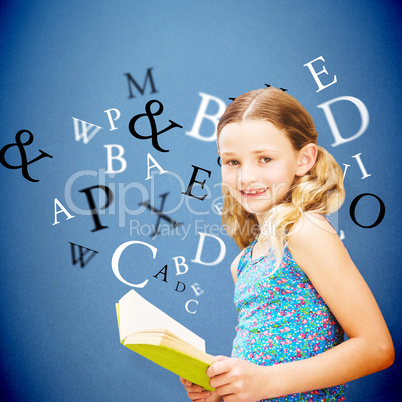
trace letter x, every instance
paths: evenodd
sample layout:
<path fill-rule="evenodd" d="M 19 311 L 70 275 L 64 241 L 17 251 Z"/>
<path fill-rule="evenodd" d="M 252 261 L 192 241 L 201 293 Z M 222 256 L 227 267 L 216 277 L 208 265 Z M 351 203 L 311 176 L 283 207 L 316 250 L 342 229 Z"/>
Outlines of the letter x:
<path fill-rule="evenodd" d="M 181 225 L 184 223 L 179 223 L 173 220 L 173 219 L 166 215 L 162 212 L 166 197 L 169 193 L 166 193 L 159 196 L 163 198 L 162 199 L 161 205 L 159 210 L 157 209 L 153 206 L 149 204 L 149 200 L 144 201 L 138 205 L 140 205 L 144 206 L 148 209 L 153 213 L 157 215 L 158 217 L 156 224 L 155 229 L 153 236 L 154 238 L 159 232 L 159 227 L 160 219 L 162 218 L 169 222 L 172 226 L 173 228 Z"/>

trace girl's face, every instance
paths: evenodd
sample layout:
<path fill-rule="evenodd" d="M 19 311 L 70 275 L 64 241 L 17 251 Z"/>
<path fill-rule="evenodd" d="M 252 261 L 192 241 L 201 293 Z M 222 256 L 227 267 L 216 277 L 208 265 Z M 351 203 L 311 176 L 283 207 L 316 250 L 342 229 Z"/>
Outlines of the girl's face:
<path fill-rule="evenodd" d="M 222 183 L 227 186 L 230 193 L 247 211 L 256 215 L 257 219 L 274 205 L 280 202 L 287 193 L 293 183 L 299 167 L 301 165 L 300 152 L 295 150 L 284 132 L 268 121 L 246 121 L 239 123 L 230 123 L 223 127 L 219 139 L 219 148 L 222 165 Z"/>

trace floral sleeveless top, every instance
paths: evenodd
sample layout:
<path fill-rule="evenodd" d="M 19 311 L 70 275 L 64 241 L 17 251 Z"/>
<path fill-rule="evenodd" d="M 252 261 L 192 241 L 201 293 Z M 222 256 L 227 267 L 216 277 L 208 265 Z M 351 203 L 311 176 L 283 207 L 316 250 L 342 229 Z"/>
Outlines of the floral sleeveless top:
<path fill-rule="evenodd" d="M 237 273 L 237 281 L 235 291 L 235 302 L 239 315 L 239 320 L 233 345 L 232 357 L 237 357 L 259 365 L 267 366 L 309 358 L 335 346 L 342 342 L 344 337 L 343 330 L 304 272 L 295 262 L 288 248 L 285 248 L 283 258 L 279 268 L 275 271 L 275 257 L 272 250 L 265 256 L 252 260 L 251 255 L 256 240 L 245 249 L 239 262 Z M 301 401 L 345 401 L 345 385 L 333 387 L 268 399 L 266 401 L 290 402 Z"/>

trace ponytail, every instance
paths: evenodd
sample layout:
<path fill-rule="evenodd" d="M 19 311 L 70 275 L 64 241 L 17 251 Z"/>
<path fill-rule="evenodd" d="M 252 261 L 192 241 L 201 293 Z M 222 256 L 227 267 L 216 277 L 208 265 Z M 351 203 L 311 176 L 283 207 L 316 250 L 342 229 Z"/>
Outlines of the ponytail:
<path fill-rule="evenodd" d="M 281 262 L 283 255 L 284 247 L 293 226 L 304 213 L 311 212 L 326 215 L 337 211 L 343 203 L 345 196 L 343 181 L 343 173 L 340 167 L 332 155 L 322 147 L 318 146 L 318 153 L 316 163 L 310 171 L 302 177 L 298 177 L 289 191 L 286 199 L 278 205 L 272 207 L 267 213 L 264 218 L 264 222 L 261 229 L 261 239 L 263 243 L 270 239 L 275 252 L 277 264 Z"/>

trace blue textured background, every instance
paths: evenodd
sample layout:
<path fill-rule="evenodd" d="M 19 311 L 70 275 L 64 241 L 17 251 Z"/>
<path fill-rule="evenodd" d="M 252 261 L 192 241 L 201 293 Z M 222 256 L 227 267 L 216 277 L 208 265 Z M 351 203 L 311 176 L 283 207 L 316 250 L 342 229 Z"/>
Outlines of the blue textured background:
<path fill-rule="evenodd" d="M 230 354 L 236 318 L 229 264 L 239 250 L 226 235 L 220 235 L 228 248 L 223 263 L 211 267 L 193 263 L 198 243 L 196 225 L 220 224 L 220 216 L 213 212 L 212 201 L 220 195 L 216 143 L 199 141 L 185 134 L 191 129 L 201 101 L 200 91 L 229 102 L 228 98 L 268 84 L 288 89 L 312 114 L 320 134 L 319 143 L 332 152 L 340 164 L 350 164 L 345 180 L 347 198 L 340 212 L 338 226 L 346 235 L 344 243 L 376 296 L 400 354 L 401 281 L 398 208 L 401 197 L 400 184 L 400 66 L 401 12 L 398 3 L 374 1 L 301 2 L 281 1 L 137 1 L 35 2 L 2 0 L 0 11 L 0 148 L 15 141 L 15 134 L 22 129 L 30 130 L 36 139 L 26 150 L 29 161 L 37 156 L 39 148 L 54 156 L 29 165 L 29 173 L 40 182 L 27 182 L 19 171 L 0 166 L 2 189 L 1 205 L 0 348 L 1 399 L 7 401 L 144 401 L 187 401 L 177 377 L 138 356 L 119 344 L 114 305 L 130 288 L 115 277 L 110 266 L 113 253 L 120 244 L 132 240 L 143 240 L 159 248 L 155 261 L 147 248 L 127 248 L 120 262 L 122 275 L 129 281 L 141 282 L 148 277 L 149 282 L 140 293 L 207 340 L 207 350 L 213 354 Z M 213 171 L 207 182 L 212 194 L 203 202 L 185 197 L 193 210 L 210 212 L 200 216 L 190 212 L 185 203 L 169 215 L 175 220 L 190 225 L 190 234 L 184 239 L 180 235 L 149 237 L 129 233 L 130 219 L 137 219 L 143 224 L 155 224 L 157 218 L 146 211 L 138 216 L 122 215 L 123 190 L 130 183 L 139 182 L 149 191 L 155 186 L 154 206 L 160 206 L 160 195 L 169 191 L 164 209 L 174 208 L 182 201 L 180 179 L 186 187 L 192 174 L 192 164 Z M 74 182 L 70 196 L 77 208 L 88 209 L 86 198 L 79 190 L 100 183 L 107 163 L 105 143 L 123 145 L 128 166 L 124 172 L 103 180 L 115 193 L 114 205 L 99 218 L 109 229 L 93 232 L 93 218 L 72 212 L 76 218 L 69 220 L 59 213 L 60 224 L 53 226 L 55 197 L 70 211 L 64 193 L 67 181 L 77 172 L 85 173 Z M 333 138 L 323 111 L 316 106 L 339 96 L 355 96 L 368 107 L 371 121 L 366 132 L 354 141 L 332 148 Z M 170 118 L 184 127 L 160 135 L 160 144 L 171 152 L 158 153 L 148 141 L 139 141 L 128 132 L 128 123 L 135 114 L 143 113 L 147 100 L 158 99 L 166 107 L 157 125 L 164 127 Z M 388 370 L 348 384 L 349 401 L 396 401 L 401 367 L 398 355 L 395 365 Z M 349 204 L 360 193 L 374 193 L 384 201 L 387 210 L 383 222 L 373 230 L 359 227 L 350 220 Z M 339 82 L 318 93 L 316 83 L 304 64 L 323 55 L 330 79 L 335 73 Z M 72 116 L 103 127 L 87 145 L 75 141 Z M 84 269 L 71 264 L 70 241 L 100 251 Z M 151 95 L 149 85 L 143 96 L 134 90 L 135 98 L 129 99 L 126 72 L 142 84 L 147 69 L 151 67 L 157 93 Z M 360 119 L 353 107 L 345 107 L 336 117 L 345 138 L 358 130 Z M 169 174 L 159 175 L 145 182 L 148 151 Z M 378 205 L 362 201 L 357 214 L 359 221 L 372 223 Z M 140 192 L 131 188 L 125 195 L 127 207 L 135 210 L 142 200 Z M 115 122 L 119 130 L 111 131 L 104 109 L 119 108 L 122 117 Z M 174 256 L 184 256 L 190 268 L 185 275 L 175 276 Z M 213 261 L 219 251 L 212 238 L 202 257 Z M 352 155 L 360 154 L 370 177 L 364 179 Z M 197 314 L 188 314 L 183 307 L 188 299 L 198 299 Z M 152 276 L 168 264 L 168 284 Z M 9 163 L 20 164 L 16 147 L 5 153 Z M 200 131 L 205 137 L 213 134 L 213 124 L 205 120 Z M 173 291 L 179 279 L 188 286 L 183 294 Z M 197 282 L 205 292 L 197 298 L 190 287 Z M 195 186 L 194 193 L 204 193 Z"/>

